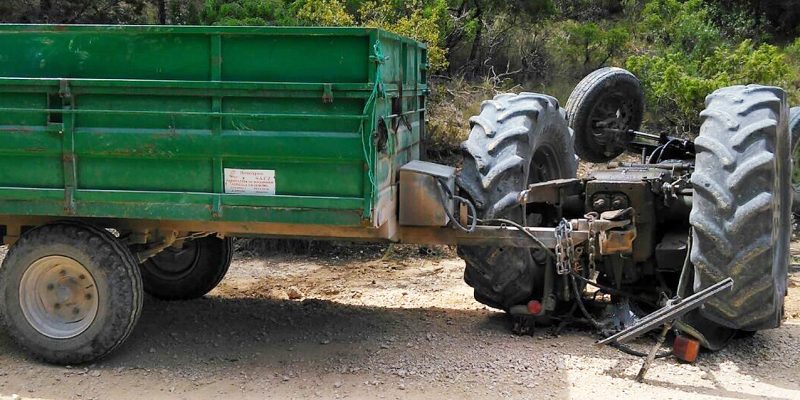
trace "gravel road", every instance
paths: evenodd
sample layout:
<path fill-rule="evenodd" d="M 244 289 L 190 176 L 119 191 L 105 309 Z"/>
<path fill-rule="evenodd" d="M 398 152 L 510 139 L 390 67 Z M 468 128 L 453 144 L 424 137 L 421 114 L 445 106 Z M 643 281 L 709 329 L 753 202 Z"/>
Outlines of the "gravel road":
<path fill-rule="evenodd" d="M 31 361 L 12 344 L 6 334 L 0 332 L 0 395 L 50 399 L 384 398 L 530 399 L 569 398 L 615 399 L 624 398 L 665 398 L 800 399 L 800 275 L 793 276 L 785 326 L 738 341 L 720 353 L 704 354 L 694 366 L 669 359 L 657 361 L 642 385 L 632 381 L 641 361 L 608 348 L 594 347 L 595 335 L 575 327 L 558 333 L 543 328 L 530 337 L 511 336 L 504 315 L 476 304 L 462 278 L 463 262 L 449 256 L 419 258 L 405 254 L 382 258 L 369 252 L 355 257 L 238 256 L 222 285 L 205 298 L 186 302 L 163 302 L 147 297 L 142 318 L 128 342 L 112 356 L 90 366 L 56 367 Z"/>

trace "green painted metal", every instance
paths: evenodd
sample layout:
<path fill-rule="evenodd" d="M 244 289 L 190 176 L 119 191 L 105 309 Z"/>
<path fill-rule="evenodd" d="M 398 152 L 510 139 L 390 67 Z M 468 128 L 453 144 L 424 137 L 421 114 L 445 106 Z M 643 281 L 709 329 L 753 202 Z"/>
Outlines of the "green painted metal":
<path fill-rule="evenodd" d="M 354 226 L 375 229 L 393 217 L 382 211 L 395 202 L 398 168 L 419 156 L 419 143 L 424 127 L 427 61 L 425 45 L 378 29 L 354 28 L 0 25 L 0 216 L 61 216 L 201 221 L 247 221 Z M 273 197 L 224 193 L 224 168 L 275 170 L 276 193 Z"/>

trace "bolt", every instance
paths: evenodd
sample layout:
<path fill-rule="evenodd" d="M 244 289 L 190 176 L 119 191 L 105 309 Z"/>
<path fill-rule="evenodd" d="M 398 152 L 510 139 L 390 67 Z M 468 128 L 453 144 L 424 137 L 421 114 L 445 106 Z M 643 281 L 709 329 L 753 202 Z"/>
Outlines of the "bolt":
<path fill-rule="evenodd" d="M 87 293 L 86 295 L 85 293 L 85 298 L 86 300 L 90 300 L 92 297 L 93 296 L 89 293 Z"/>
<path fill-rule="evenodd" d="M 66 271 L 62 269 L 63 270 L 60 270 L 59 274 L 63 276 L 66 275 Z"/>
<path fill-rule="evenodd" d="M 79 280 L 80 279 L 82 280 L 86 278 L 84 274 L 80 274 L 79 276 Z"/>
<path fill-rule="evenodd" d="M 47 290 L 53 290 L 54 288 L 54 284 L 51 283 L 47 285 Z"/>
<path fill-rule="evenodd" d="M 78 315 L 80 311 L 79 308 L 77 308 L 77 307 L 73 309 L 73 314 L 77 315 L 77 313 Z"/>
<path fill-rule="evenodd" d="M 61 308 L 61 304 L 59 303 L 55 303 L 54 306 L 55 309 L 59 309 Z"/>
<path fill-rule="evenodd" d="M 612 205 L 614 209 L 620 209 L 625 208 L 628 206 L 628 202 L 626 198 L 623 196 L 618 195 L 613 198 Z"/>
<path fill-rule="evenodd" d="M 598 210 L 601 210 L 605 208 L 607 203 L 606 199 L 605 199 L 601 197 L 595 199 L 593 203 L 593 207 Z"/>

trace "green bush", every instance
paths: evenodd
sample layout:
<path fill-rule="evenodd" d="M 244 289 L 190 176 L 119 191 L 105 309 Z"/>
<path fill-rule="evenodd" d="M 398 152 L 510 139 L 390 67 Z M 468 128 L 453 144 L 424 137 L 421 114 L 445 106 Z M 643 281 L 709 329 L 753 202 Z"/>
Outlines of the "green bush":
<path fill-rule="evenodd" d="M 790 84 L 790 99 L 792 106 L 800 106 L 800 37 L 791 44 L 786 47 L 785 51 L 788 60 L 790 71 L 790 75 L 792 77 Z"/>
<path fill-rule="evenodd" d="M 635 56 L 628 59 L 626 66 L 642 80 L 649 101 L 650 111 L 677 127 L 684 133 L 696 133 L 700 122 L 699 113 L 704 107 L 704 98 L 716 89 L 727 86 L 752 83 L 778 86 L 789 89 L 791 69 L 784 54 L 777 47 L 767 44 L 755 45 L 748 39 L 736 46 L 719 45 L 709 56 L 694 58 L 687 54 L 676 52 L 669 52 L 664 55 L 645 56 Z"/>
<path fill-rule="evenodd" d="M 201 21 L 207 25 L 216 25 L 235 26 L 252 25 L 256 26 L 263 25 L 292 25 L 297 24 L 296 20 L 287 8 L 284 0 L 207 0 L 201 15 Z"/>
<path fill-rule="evenodd" d="M 601 67 L 605 66 L 617 56 L 624 54 L 631 38 L 630 34 L 626 29 L 616 26 L 602 26 L 594 22 L 582 23 L 571 21 L 566 21 L 559 26 L 563 32 L 560 40 L 554 40 L 559 53 L 557 57 L 561 62 L 562 67 L 567 65 L 574 66 L 573 70 L 581 76 Z"/>
<path fill-rule="evenodd" d="M 642 11 L 641 22 L 638 28 L 646 42 L 650 43 L 654 47 L 684 53 L 691 57 L 700 57 L 710 54 L 723 40 L 719 29 L 709 17 L 709 11 L 702 0 L 653 0 L 646 3 Z"/>
<path fill-rule="evenodd" d="M 350 15 L 342 2 L 338 0 L 308 0 L 301 2 L 302 5 L 295 3 L 297 10 L 296 15 L 299 22 L 305 25 L 332 26 L 350 26 L 354 25 L 354 17 Z"/>
<path fill-rule="evenodd" d="M 391 0 L 367 0 L 358 8 L 358 18 L 362 25 L 382 28 L 395 33 L 426 43 L 428 47 L 428 61 L 432 72 L 444 71 L 448 67 L 447 51 L 444 47 L 445 33 L 447 14 L 447 2 L 443 0 L 414 0 L 397 4 Z"/>

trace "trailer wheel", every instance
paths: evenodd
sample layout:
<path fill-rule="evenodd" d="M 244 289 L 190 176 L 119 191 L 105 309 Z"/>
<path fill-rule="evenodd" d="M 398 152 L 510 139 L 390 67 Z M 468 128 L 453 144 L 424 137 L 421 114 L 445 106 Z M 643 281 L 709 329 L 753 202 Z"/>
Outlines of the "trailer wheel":
<path fill-rule="evenodd" d="M 694 290 L 699 291 L 727 277 L 734 278 L 734 289 L 710 299 L 698 313 L 702 317 L 716 325 L 717 334 L 709 335 L 698 326 L 709 348 L 718 348 L 738 330 L 751 331 L 778 327 L 781 321 L 786 290 L 789 258 L 791 190 L 791 165 L 790 138 L 786 121 L 788 114 L 784 90 L 777 88 L 752 85 L 728 87 L 716 91 L 708 97 L 706 110 L 701 113 L 704 121 L 695 144 L 697 151 L 695 170 L 691 178 L 694 192 L 690 222 L 693 228 L 693 243 L 690 259 L 694 266 Z"/>
<path fill-rule="evenodd" d="M 83 224 L 64 222 L 41 226 L 24 233 L 10 249 L 0 269 L 0 313 L 4 325 L 12 339 L 38 359 L 55 364 L 77 364 L 93 361 L 106 355 L 122 344 L 132 331 L 142 309 L 142 285 L 138 268 L 131 253 L 108 231 Z"/>
<path fill-rule="evenodd" d="M 202 238 L 185 241 L 182 248 L 178 249 L 170 247 L 141 263 L 142 275 L 145 291 L 153 296 L 163 300 L 185 300 L 199 298 L 211 291 L 221 282 L 230 266 L 233 252 L 231 238 L 222 239 L 215 236 L 207 236 Z"/>
<path fill-rule="evenodd" d="M 627 136 L 603 131 L 604 128 L 623 130 L 639 130 L 643 120 L 645 105 L 644 93 L 639 80 L 629 71 L 614 67 L 606 67 L 594 71 L 581 80 L 572 92 L 566 104 L 568 122 L 575 134 L 574 144 L 576 152 L 581 159 L 595 163 L 602 163 L 610 161 L 625 151 L 629 141 L 620 141 L 614 139 Z"/>
<path fill-rule="evenodd" d="M 462 145 L 464 160 L 463 168 L 458 177 L 459 186 L 475 204 L 480 219 L 505 218 L 524 224 L 527 217 L 525 208 L 517 203 L 517 194 L 531 183 L 576 176 L 577 163 L 572 144 L 571 132 L 556 99 L 549 96 L 530 93 L 497 95 L 494 99 L 483 102 L 480 115 L 469 119 L 472 127 L 469 137 Z M 513 305 L 525 303 L 533 298 L 542 298 L 543 266 L 537 263 L 529 249 L 517 248 L 460 246 L 457 253 L 466 261 L 465 282 L 474 288 L 475 300 L 491 307 L 507 310 Z"/>

